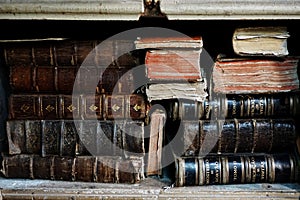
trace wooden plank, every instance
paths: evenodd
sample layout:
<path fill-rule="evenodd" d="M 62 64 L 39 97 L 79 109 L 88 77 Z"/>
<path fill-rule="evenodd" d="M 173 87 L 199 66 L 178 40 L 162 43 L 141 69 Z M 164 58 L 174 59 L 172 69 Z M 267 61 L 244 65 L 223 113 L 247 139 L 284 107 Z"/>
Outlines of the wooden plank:
<path fill-rule="evenodd" d="M 66 1 L 58 0 L 53 0 L 49 1 L 45 0 L 26 0 L 28 1 L 16 0 L 7 1 L 5 0 L 0 0 L 0 19 L 49 19 L 56 20 L 138 20 L 144 8 L 142 0 L 114 0 L 110 1 L 106 0 L 89 0 L 85 1 L 79 0 L 64 0 Z"/>
<path fill-rule="evenodd" d="M 300 185 L 297 183 L 275 184 L 269 184 L 265 183 L 261 184 L 218 185 L 202 186 L 180 187 L 175 187 L 167 189 L 162 188 L 168 184 L 153 178 L 147 178 L 139 184 L 120 184 L 77 182 L 43 180 L 13 179 L 8 179 L 0 178 L 0 200 L 25 199 L 77 199 L 100 199 L 102 198 L 113 199 L 187 199 L 251 199 L 268 198 L 273 199 L 277 198 L 284 199 L 300 199 Z"/>
<path fill-rule="evenodd" d="M 240 20 L 249 19 L 300 19 L 300 0 L 236 0 L 232 1 L 224 0 L 204 0 L 200 1 L 196 0 L 161 0 L 160 6 L 163 13 L 166 14 L 169 20 L 201 20 L 224 19 L 236 19 Z"/>

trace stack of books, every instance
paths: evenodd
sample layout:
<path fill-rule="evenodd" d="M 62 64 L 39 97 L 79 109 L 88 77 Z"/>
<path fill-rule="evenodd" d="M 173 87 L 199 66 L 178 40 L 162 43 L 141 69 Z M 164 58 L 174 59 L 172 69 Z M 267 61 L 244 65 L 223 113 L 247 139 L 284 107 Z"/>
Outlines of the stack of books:
<path fill-rule="evenodd" d="M 144 121 L 146 117 L 147 103 L 142 95 L 134 94 L 134 75 L 130 72 L 137 62 L 130 52 L 119 56 L 122 45 L 133 45 L 133 41 L 117 40 L 100 41 L 92 40 L 79 40 L 63 39 L 61 40 L 31 41 L 4 43 L 2 47 L 6 68 L 9 74 L 9 86 L 10 92 L 8 96 L 8 117 L 6 121 L 6 137 L 9 148 L 2 150 L 2 166 L 1 171 L 5 178 L 15 178 L 48 179 L 56 180 L 119 183 L 136 183 L 144 179 L 144 157 L 145 153 L 144 138 Z"/>
<path fill-rule="evenodd" d="M 195 120 L 181 121 L 178 131 L 182 136 L 182 148 L 183 154 L 175 153 L 175 182 L 177 186 L 254 183 L 280 183 L 295 182 L 299 180 L 299 159 L 296 142 L 298 136 L 295 118 L 299 113 L 299 82 L 297 74 L 298 60 L 297 56 L 288 56 L 286 41 L 288 34 L 282 28 L 274 27 L 253 27 L 242 29 L 236 29 L 233 35 L 234 56 L 218 56 L 213 66 L 213 77 L 210 97 L 214 97 L 210 102 L 211 112 L 215 113 L 210 120 Z"/>

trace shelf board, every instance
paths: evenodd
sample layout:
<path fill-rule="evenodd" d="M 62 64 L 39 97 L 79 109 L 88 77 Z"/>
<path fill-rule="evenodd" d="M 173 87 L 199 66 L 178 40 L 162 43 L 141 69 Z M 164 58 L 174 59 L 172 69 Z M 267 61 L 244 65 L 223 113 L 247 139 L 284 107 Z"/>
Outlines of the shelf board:
<path fill-rule="evenodd" d="M 45 0 L 12 0 L 8 1 L 4 0 L 0 0 L 0 19 L 21 20 L 35 19 L 36 20 L 82 20 L 105 21 L 114 21 L 118 20 L 125 21 L 138 21 L 144 13 L 144 0 L 115 0 L 111 1 L 105 0 L 53 0 L 49 1 Z M 166 15 L 168 20 L 257 20 L 300 19 L 300 0 L 236 0 L 232 1 L 224 0 L 172 0 L 160 0 L 160 11 Z"/>
<path fill-rule="evenodd" d="M 276 198 L 280 198 L 299 199 L 300 195 L 300 185 L 296 183 L 276 184 L 250 184 L 228 185 L 193 186 L 191 187 L 175 187 L 168 189 L 162 188 L 168 184 L 153 178 L 147 178 L 139 184 L 121 184 L 99 183 L 77 182 L 43 180 L 11 179 L 0 178 L 0 199 L 46 199 L 89 199 L 93 198 L 122 199 L 168 199 L 172 198 L 181 199 L 197 199 L 201 198 L 214 199 L 223 199 L 227 198 L 234 199 L 241 199 Z"/>

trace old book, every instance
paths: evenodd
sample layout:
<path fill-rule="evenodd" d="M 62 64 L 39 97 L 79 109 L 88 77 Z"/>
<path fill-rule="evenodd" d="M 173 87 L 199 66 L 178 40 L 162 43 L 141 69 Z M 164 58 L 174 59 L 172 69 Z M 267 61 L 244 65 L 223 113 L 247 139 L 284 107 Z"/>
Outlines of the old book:
<path fill-rule="evenodd" d="M 177 133 L 180 146 L 175 148 L 178 153 L 186 156 L 203 154 L 208 153 L 251 153 L 274 152 L 292 151 L 296 144 L 297 133 L 295 120 L 282 118 L 282 119 L 261 118 L 261 119 L 254 118 L 248 119 L 236 119 L 217 120 L 184 120 L 180 122 L 179 128 L 172 131 L 173 135 Z"/>
<path fill-rule="evenodd" d="M 146 88 L 146 95 L 149 102 L 166 99 L 182 99 L 195 101 L 199 102 L 203 102 L 207 99 L 208 95 L 208 91 L 206 81 L 202 81 L 202 82 L 201 83 L 200 81 L 191 83 L 185 82 L 163 83 L 155 83 L 149 84 Z"/>
<path fill-rule="evenodd" d="M 12 93 L 9 98 L 9 119 L 106 119 L 110 120 L 115 119 L 125 119 L 142 120 L 146 117 L 147 103 L 143 96 L 138 94 L 115 94 L 117 95 L 95 94 L 91 95 L 85 94 L 80 95 L 46 94 L 33 94 L 29 93 L 23 94 L 16 94 Z"/>
<path fill-rule="evenodd" d="M 13 92 L 23 92 L 72 93 L 74 85 L 78 90 L 82 91 L 89 87 L 93 87 L 93 92 L 104 93 L 120 92 L 129 94 L 133 92 L 135 88 L 131 69 L 138 63 L 138 59 L 130 50 L 134 50 L 133 41 L 124 39 L 99 41 L 93 40 L 57 40 L 26 42 L 20 42 L 4 43 L 1 47 L 4 53 L 4 63 L 9 70 L 10 86 Z"/>
<path fill-rule="evenodd" d="M 290 183 L 299 181 L 299 159 L 294 153 L 283 153 L 279 154 L 218 154 L 194 157 L 175 157 L 175 183 L 177 187 L 185 186 L 208 185 L 234 184 L 267 183 Z"/>
<path fill-rule="evenodd" d="M 135 64 L 136 60 L 131 54 L 130 50 L 134 50 L 134 41 L 127 39 L 118 39 L 96 40 L 84 40 L 63 39 L 59 40 L 42 40 L 28 41 L 10 42 L 2 43 L 3 52 L 5 64 L 9 66 L 29 66 L 30 64 L 36 66 L 79 66 L 83 65 L 98 66 L 107 66 L 112 63 L 120 66 L 133 65 Z"/>
<path fill-rule="evenodd" d="M 287 27 L 279 26 L 267 26 L 263 27 L 260 26 L 256 27 L 250 27 L 236 28 L 233 34 L 232 41 L 233 49 L 236 54 L 243 56 L 286 56 L 289 54 L 287 46 L 287 40 L 290 36 L 287 30 Z"/>
<path fill-rule="evenodd" d="M 180 99 L 174 99 L 166 101 L 155 101 L 150 103 L 154 104 L 158 103 L 163 105 L 168 114 L 168 118 L 175 120 L 182 119 L 209 119 L 213 116 L 217 117 L 230 119 L 235 118 L 263 118 L 270 117 L 275 118 L 294 117 L 300 114 L 300 99 L 299 92 L 282 92 L 280 93 L 273 93 L 255 94 L 247 93 L 235 95 L 237 94 L 216 95 L 213 99 L 209 97 L 202 102 L 192 100 Z"/>
<path fill-rule="evenodd" d="M 144 164 L 143 158 L 138 157 L 126 158 L 127 159 L 117 156 L 79 156 L 75 157 L 63 156 L 51 156 L 43 157 L 33 154 L 22 154 L 13 156 L 3 155 L 2 167 L 1 171 L 4 177 L 9 178 L 43 179 L 54 180 L 75 181 L 90 182 L 113 183 L 126 183 L 133 184 L 142 181 L 144 178 L 143 170 Z"/>
<path fill-rule="evenodd" d="M 140 121 L 135 121 L 117 120 L 113 121 L 103 120 L 62 120 L 9 120 L 6 122 L 8 142 L 9 149 L 7 153 L 11 155 L 18 154 L 38 154 L 44 157 L 51 155 L 70 156 L 95 155 L 102 156 L 112 155 L 116 156 L 130 157 L 134 156 L 139 157 L 143 157 L 145 153 L 144 138 L 144 122 Z"/>
<path fill-rule="evenodd" d="M 149 145 L 147 155 L 146 175 L 149 176 L 154 175 L 158 175 L 158 176 L 162 175 L 162 167 L 163 169 L 162 160 L 163 150 L 165 127 L 166 117 L 167 117 L 165 112 L 164 111 L 160 109 L 156 109 L 151 113 L 150 118 L 150 126 Z"/>
<path fill-rule="evenodd" d="M 185 49 L 181 49 L 179 48 L 174 50 L 168 50 L 156 49 L 147 51 L 145 57 L 146 77 L 152 82 L 168 81 L 171 82 L 177 81 L 190 82 L 203 81 L 203 77 L 200 66 L 200 59 L 201 49 L 197 50 Z"/>
<path fill-rule="evenodd" d="M 45 66 L 38 66 L 21 64 L 19 65 L 14 65 L 9 67 L 10 75 L 10 88 L 15 93 L 24 93 L 28 92 L 33 93 L 58 93 L 71 94 L 74 87 L 82 92 L 86 90 L 86 88 L 93 88 L 93 92 L 100 93 L 110 93 L 114 92 L 132 94 L 136 88 L 133 71 L 127 67 L 119 67 L 111 65 L 107 67 L 87 66 L 53 66 L 49 65 Z"/>
<path fill-rule="evenodd" d="M 185 36 L 182 34 L 175 35 L 174 36 L 175 32 L 169 33 L 174 35 L 172 36 L 167 36 L 167 31 L 165 36 L 157 37 L 148 37 L 140 38 L 142 37 L 137 38 L 134 42 L 136 50 L 137 49 L 163 49 L 167 48 L 170 49 L 183 48 L 198 49 L 203 47 L 203 40 L 201 36 L 197 36 L 193 37 Z"/>
<path fill-rule="evenodd" d="M 295 57 L 271 58 L 249 58 L 251 57 L 236 58 L 220 57 L 217 58 L 213 67 L 213 92 L 226 94 L 230 93 L 234 94 L 249 93 L 267 93 L 288 92 L 299 89 L 299 81 L 297 73 L 299 58 Z"/>

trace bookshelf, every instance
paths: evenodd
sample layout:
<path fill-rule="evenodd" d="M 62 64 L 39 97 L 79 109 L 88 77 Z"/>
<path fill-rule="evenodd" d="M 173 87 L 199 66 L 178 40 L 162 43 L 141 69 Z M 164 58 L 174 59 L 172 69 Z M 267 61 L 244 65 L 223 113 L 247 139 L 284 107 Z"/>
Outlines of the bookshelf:
<path fill-rule="evenodd" d="M 160 8 L 165 17 L 148 16 L 145 11 L 143 0 L 103 1 L 89 0 L 88 3 L 79 1 L 44 1 L 32 0 L 24 2 L 15 0 L 9 2 L 0 0 L 0 25 L 4 28 L 0 37 L 1 41 L 43 38 L 105 39 L 123 31 L 140 27 L 163 27 L 178 31 L 188 35 L 201 35 L 204 39 L 204 48 L 212 57 L 216 57 L 218 53 L 232 53 L 231 40 L 232 33 L 236 27 L 249 26 L 280 25 L 287 26 L 291 36 L 288 40 L 288 48 L 291 55 L 300 55 L 299 39 L 300 35 L 298 28 L 300 24 L 300 1 L 291 0 L 285 1 L 280 0 L 246 1 L 230 1 L 218 0 L 208 1 L 185 0 L 180 2 L 173 0 L 160 0 Z M 236 199 L 280 198 L 299 199 L 300 195 L 300 187 L 299 183 L 279 184 L 255 184 L 233 185 L 221 185 L 162 189 L 171 183 L 167 181 L 161 181 L 150 177 L 141 183 L 132 185 L 120 184 L 84 183 L 40 180 L 10 180 L 0 177 L 0 199 L 29 199 L 33 198 L 40 199 L 44 197 L 55 199 L 85 199 L 100 198 L 123 199 L 169 199 L 173 198 L 182 199 L 196 199 L 200 198 L 217 199 L 231 198 Z M 5 70 L 2 75 L 7 76 Z"/>

